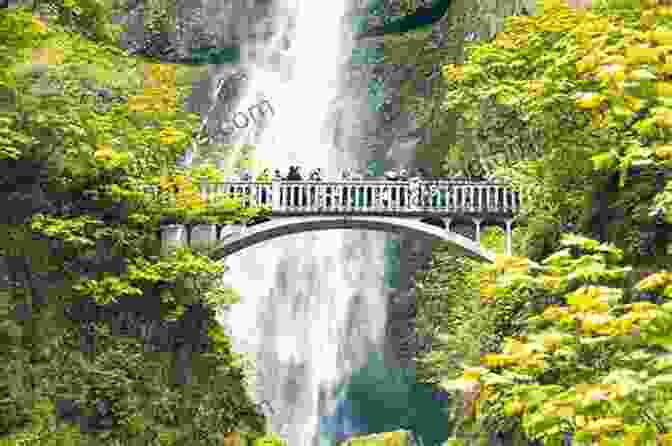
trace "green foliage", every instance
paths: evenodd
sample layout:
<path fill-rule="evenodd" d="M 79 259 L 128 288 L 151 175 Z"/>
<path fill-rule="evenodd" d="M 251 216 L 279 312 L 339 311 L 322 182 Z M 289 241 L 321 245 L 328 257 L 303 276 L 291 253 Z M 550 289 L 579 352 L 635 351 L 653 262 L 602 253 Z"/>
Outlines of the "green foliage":
<path fill-rule="evenodd" d="M 264 432 L 264 420 L 251 401 L 242 359 L 231 350 L 230 341 L 214 318 L 208 320 L 211 349 L 192 358 L 194 381 L 188 386 L 177 386 L 174 377 L 179 365 L 174 353 L 148 353 L 139 338 L 113 336 L 104 321 L 95 322 L 95 355 L 82 354 L 80 326 L 65 317 L 65 307 L 88 297 L 99 303 L 161 299 L 160 317 L 165 321 L 180 320 L 188 304 L 201 303 L 214 311 L 237 301 L 241 297 L 222 283 L 225 265 L 185 249 L 161 258 L 157 233 L 161 219 L 170 211 L 150 188 L 159 186 L 160 178 L 184 174 L 174 164 L 191 142 L 199 117 L 176 109 L 149 113 L 137 109 L 131 99 L 140 96 L 163 101 L 150 95 L 175 90 L 174 102 L 181 104 L 189 93 L 193 75 L 188 68 L 176 67 L 174 84 L 152 90 L 146 80 L 147 63 L 116 47 L 115 28 L 108 23 L 112 6 L 93 0 L 36 3 L 36 10 L 53 14 L 48 24 L 38 21 L 24 7 L 5 11 L 0 16 L 0 86 L 16 100 L 0 109 L 0 170 L 3 180 L 3 206 L 14 211 L 3 218 L 0 234 L 1 258 L 9 274 L 0 284 L 0 364 L 0 444 L 68 445 L 89 444 L 151 444 L 157 437 L 163 445 L 206 444 L 222 440 L 224 433 L 240 429 L 256 438 Z M 85 415 L 92 415 L 97 402 L 112 402 L 115 426 L 106 431 L 90 434 L 57 419 L 54 404 L 64 398 L 81 402 Z M 246 209 L 237 198 L 231 197 L 218 210 L 230 220 L 248 218 L 262 211 Z M 190 182 L 213 175 L 212 168 L 186 172 Z M 111 96 L 106 104 L 90 101 L 101 88 Z M 159 74 L 172 70 L 163 66 Z"/>
<path fill-rule="evenodd" d="M 86 216 L 75 217 L 66 219 L 47 216 L 40 214 L 36 214 L 33 218 L 31 225 L 31 229 L 35 231 L 40 232 L 50 237 L 61 239 L 78 247 L 83 247 L 95 245 L 95 242 L 89 238 L 85 237 L 85 229 L 87 225 L 90 233 L 92 228 L 103 226 L 103 222 L 99 220 Z"/>
<path fill-rule="evenodd" d="M 287 446 L 287 443 L 279 435 L 272 433 L 261 437 L 255 440 L 253 444 L 255 446 Z"/>
<path fill-rule="evenodd" d="M 656 191 L 653 172 L 669 168 L 669 102 L 662 84 L 668 81 L 662 67 L 655 71 L 636 60 L 632 46 L 667 51 L 656 32 L 670 29 L 667 14 L 659 14 L 653 33 L 643 21 L 652 2 L 642 2 L 642 7 L 626 13 L 619 5 L 609 5 L 610 17 L 580 14 L 562 7 L 547 7 L 545 14 L 535 18 L 519 17 L 507 20 L 506 29 L 494 41 L 471 46 L 464 65 L 443 67 L 448 86 L 445 110 L 461 110 L 463 126 L 448 161 L 466 160 L 476 147 L 482 161 L 522 193 L 527 207 L 519 218 L 523 240 L 515 249 L 536 260 L 545 258 L 542 269 L 531 271 L 523 259 L 500 257 L 493 268 L 480 268 L 481 296 L 463 291 L 468 277 L 437 264 L 419 284 L 419 327 L 436 339 L 432 353 L 418 358 L 424 379 L 439 383 L 463 398 L 465 407 L 454 406 L 453 419 L 463 423 L 462 439 L 469 427 L 475 432 L 516 431 L 525 437 L 543 439 L 547 445 L 561 444 L 563 431 L 573 433 L 575 443 L 623 444 L 638 439 L 649 441 L 667 432 L 666 396 L 669 305 L 637 301 L 670 296 L 668 271 L 657 272 L 633 287 L 633 273 L 647 263 L 647 275 L 665 266 L 665 258 L 640 259 L 635 256 L 640 224 L 649 223 L 656 208 L 663 208 L 669 223 L 669 186 Z M 567 223 L 581 222 L 593 232 L 607 220 L 606 239 L 595 241 L 583 235 L 563 234 Z M 603 70 L 623 65 L 624 91 Z M 635 111 L 641 111 L 644 118 L 630 127 Z M 649 87 L 657 77 L 659 97 Z M 634 259 L 641 262 L 633 267 L 622 265 Z M 455 364 L 463 365 L 463 377 L 453 380 L 462 371 Z M 460 303 L 457 297 L 465 297 L 470 306 Z M 475 147 L 469 136 L 478 136 Z"/>
<path fill-rule="evenodd" d="M 542 269 L 530 274 L 521 274 L 517 268 L 504 267 L 503 277 L 497 279 L 497 299 L 506 301 L 529 290 L 537 290 L 543 296 L 564 295 L 567 305 L 541 306 L 527 322 L 524 333 L 506 339 L 501 353 L 490 353 L 478 359 L 486 368 L 480 368 L 475 379 L 471 368 L 466 368 L 464 378 L 441 382 L 447 389 L 458 390 L 474 379 L 480 382 L 481 387 L 475 423 L 482 428 L 519 425 L 528 438 L 543 438 L 545 442 L 561 441 L 563 432 L 573 432 L 575 441 L 581 442 L 597 437 L 622 441 L 627 432 L 660 433 L 667 420 L 665 403 L 660 397 L 667 392 L 666 361 L 660 357 L 661 347 L 667 349 L 671 342 L 663 334 L 672 319 L 668 313 L 667 304 L 659 306 L 647 302 L 628 304 L 621 289 L 609 287 L 616 280 L 622 280 L 631 269 L 620 264 L 624 252 L 611 245 L 575 235 L 567 235 L 561 241 L 566 248 L 547 258 Z M 646 279 L 638 284 L 639 289 L 652 290 L 669 282 L 669 273 L 663 272 Z M 582 251 L 581 255 L 570 254 L 569 250 L 577 248 Z M 635 392 L 639 396 L 635 399 L 628 396 Z M 526 301 L 533 302 L 528 294 Z"/>
<path fill-rule="evenodd" d="M 418 379 L 430 383 L 438 383 L 442 376 L 446 375 L 450 376 L 458 372 L 460 364 L 467 360 L 477 358 L 480 353 L 478 345 L 471 340 L 479 338 L 484 329 L 481 317 L 475 318 L 469 316 L 480 314 L 480 304 L 478 300 L 478 265 L 472 261 L 452 255 L 448 246 L 435 246 L 430 270 L 417 276 L 416 280 L 418 311 L 416 324 L 419 334 L 432 337 L 433 342 L 432 351 L 426 355 L 422 355 L 417 359 Z"/>

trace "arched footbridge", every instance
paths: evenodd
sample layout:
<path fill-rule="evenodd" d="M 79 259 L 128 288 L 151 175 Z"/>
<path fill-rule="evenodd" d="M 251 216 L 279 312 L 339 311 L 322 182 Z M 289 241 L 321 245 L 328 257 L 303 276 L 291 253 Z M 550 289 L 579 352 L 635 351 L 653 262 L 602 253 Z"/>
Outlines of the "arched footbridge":
<path fill-rule="evenodd" d="M 208 202 L 219 196 L 234 194 L 242 197 L 245 205 L 268 206 L 271 215 L 264 221 L 245 225 L 240 224 L 221 227 L 205 224 L 188 227 L 181 225 L 169 225 L 162 228 L 163 247 L 168 249 L 189 244 L 209 247 L 210 256 L 219 259 L 259 243 L 281 236 L 308 231 L 336 229 L 355 229 L 412 234 L 418 237 L 446 241 L 455 247 L 455 253 L 486 262 L 494 262 L 495 254 L 483 248 L 480 243 L 480 235 L 484 225 L 497 225 L 505 228 L 507 253 L 511 254 L 511 230 L 514 217 L 521 207 L 519 196 L 509 185 L 491 182 L 474 182 L 442 180 L 392 181 L 367 180 L 363 181 L 319 181 L 229 182 L 217 184 L 203 184 L 200 191 Z"/>

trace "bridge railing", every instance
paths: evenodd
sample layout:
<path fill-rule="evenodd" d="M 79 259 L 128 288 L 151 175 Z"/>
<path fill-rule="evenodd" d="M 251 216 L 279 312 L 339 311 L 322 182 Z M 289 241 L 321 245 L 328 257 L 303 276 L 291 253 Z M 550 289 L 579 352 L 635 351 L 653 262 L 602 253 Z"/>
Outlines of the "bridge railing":
<path fill-rule="evenodd" d="M 401 213 L 427 212 L 446 213 L 516 213 L 521 205 L 518 193 L 513 190 L 510 185 L 484 182 L 426 181 L 368 181 L 303 181 L 245 182 L 241 181 L 202 185 L 203 194 L 206 200 L 221 194 L 236 194 L 241 196 L 245 205 L 271 206 L 273 213 L 374 213 L 380 212 Z"/>

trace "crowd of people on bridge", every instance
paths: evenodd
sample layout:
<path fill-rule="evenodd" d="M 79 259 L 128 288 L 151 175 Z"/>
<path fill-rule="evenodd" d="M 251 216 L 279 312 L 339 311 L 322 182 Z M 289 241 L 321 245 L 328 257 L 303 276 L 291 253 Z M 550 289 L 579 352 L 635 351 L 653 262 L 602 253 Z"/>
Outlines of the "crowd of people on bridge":
<path fill-rule="evenodd" d="M 236 175 L 227 178 L 227 181 L 257 181 L 261 182 L 280 181 L 321 181 L 325 180 L 325 176 L 321 168 L 316 168 L 311 170 L 308 175 L 304 174 L 301 167 L 295 165 L 289 167 L 287 174 L 283 175 L 280 169 L 275 169 L 272 176 L 269 168 L 265 168 L 260 174 L 255 177 L 250 169 L 240 169 Z M 370 171 L 365 172 L 360 169 L 351 169 L 347 168 L 341 170 L 340 174 L 338 179 L 344 181 L 354 181 L 383 179 L 390 181 L 427 180 L 431 180 L 440 179 L 430 176 L 423 167 L 414 169 L 413 174 L 409 176 L 409 171 L 405 168 L 393 169 L 386 171 L 382 177 L 376 176 Z M 461 173 L 447 177 L 441 177 L 442 180 L 467 181 L 474 181 L 478 182 L 492 180 L 492 177 L 477 176 L 473 175 L 468 176 Z"/>
<path fill-rule="evenodd" d="M 438 183 L 431 181 L 423 185 L 419 184 L 405 192 L 396 191 L 386 185 L 379 189 L 372 190 L 374 195 L 366 199 L 369 201 L 373 199 L 386 207 L 394 201 L 399 203 L 399 200 L 421 206 L 437 206 L 441 196 Z M 304 175 L 300 166 L 289 166 L 286 176 L 277 168 L 272 175 L 270 169 L 266 168 L 255 178 L 249 170 L 240 170 L 238 176 L 228 178 L 226 182 L 251 181 L 269 183 L 273 181 L 312 182 L 319 182 L 325 179 L 322 169 L 318 168 L 312 170 L 308 175 Z M 306 189 L 295 188 L 291 198 L 285 191 L 280 190 L 280 201 L 283 205 L 300 206 L 318 202 L 323 199 L 327 200 L 327 207 L 332 200 L 345 204 L 346 197 L 338 197 L 337 189 L 326 188 L 326 194 L 323 198 L 316 188 L 312 186 Z M 439 180 L 429 176 L 423 168 L 414 169 L 413 175 L 409 176 L 407 168 L 385 171 L 384 178 L 389 181 L 404 181 Z M 382 179 L 369 173 L 365 175 L 360 171 L 351 169 L 343 169 L 340 175 L 340 181 L 354 181 L 372 179 Z M 481 182 L 492 178 L 457 176 L 439 178 L 443 180 Z M 260 189 L 262 203 L 271 202 L 272 189 Z M 350 197 L 352 207 L 364 197 L 353 191 L 354 195 Z M 252 191 L 248 186 L 243 186 L 245 193 Z M 396 196 L 401 193 L 405 196 Z M 290 205 L 289 200 L 294 201 Z M 447 195 L 443 198 L 448 199 Z"/>

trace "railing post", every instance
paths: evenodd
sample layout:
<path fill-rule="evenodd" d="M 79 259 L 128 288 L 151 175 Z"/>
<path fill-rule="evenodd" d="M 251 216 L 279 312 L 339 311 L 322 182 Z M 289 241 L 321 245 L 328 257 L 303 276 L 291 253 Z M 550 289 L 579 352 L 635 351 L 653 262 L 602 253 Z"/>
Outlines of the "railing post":
<path fill-rule="evenodd" d="M 472 183 L 468 186 L 469 188 L 469 195 L 468 193 L 469 201 L 469 210 L 473 212 L 475 211 L 475 199 L 474 201 L 475 193 L 475 188 Z"/>
<path fill-rule="evenodd" d="M 271 205 L 273 211 L 276 211 L 280 209 L 280 184 L 277 180 L 273 180 L 271 184 L 271 200 L 272 204 Z"/>
<path fill-rule="evenodd" d="M 286 195 L 285 200 L 284 210 L 288 210 L 292 208 L 293 204 L 293 188 L 294 187 L 289 184 L 284 184 L 283 187 L 285 191 Z"/>
<path fill-rule="evenodd" d="M 254 206 L 258 206 L 259 203 L 257 198 L 258 192 L 258 186 L 256 183 L 252 182 L 248 182 L 248 186 L 250 191 L 249 196 L 250 201 L 253 207 Z"/>
<path fill-rule="evenodd" d="M 318 197 L 318 210 L 328 210 L 333 204 L 333 198 L 329 197 L 331 199 L 327 200 L 327 187 L 324 183 L 320 183 L 316 188 L 316 192 Z M 328 200 L 330 205 L 328 208 L 327 204 Z"/>
<path fill-rule="evenodd" d="M 367 211 L 371 208 L 372 204 L 371 201 L 373 201 L 374 196 L 373 195 L 373 190 L 370 185 L 364 184 L 362 189 L 363 191 L 362 204 L 363 202 L 363 210 Z M 371 191 L 371 198 L 372 200 L 369 200 L 369 196 L 368 193 L 370 189 Z"/>
<path fill-rule="evenodd" d="M 341 193 L 342 191 L 340 186 L 332 183 L 330 187 L 331 187 L 331 210 L 336 211 L 336 212 L 340 211 L 340 199 Z"/>
<path fill-rule="evenodd" d="M 495 210 L 496 208 L 499 213 L 503 210 L 504 192 L 504 187 L 500 186 L 497 186 L 495 190 Z"/>
<path fill-rule="evenodd" d="M 479 218 L 472 218 L 473 221 L 476 227 L 476 241 L 479 245 L 481 236 L 480 231 L 481 231 L 481 227 L 480 227 L 483 220 Z"/>
<path fill-rule="evenodd" d="M 420 193 L 421 193 L 419 181 L 415 180 L 408 180 L 407 202 L 407 206 L 410 211 L 417 210 L 418 206 L 418 202 L 420 198 Z"/>
<path fill-rule="evenodd" d="M 455 207 L 457 211 L 464 212 L 465 210 L 465 189 L 463 184 L 460 184 L 456 186 L 455 191 Z"/>
<path fill-rule="evenodd" d="M 176 224 L 174 225 L 166 225 L 161 227 L 161 234 L 162 238 L 161 249 L 164 254 L 168 254 L 172 252 L 176 249 L 185 246 L 187 241 L 186 228 L 183 224 Z"/>
<path fill-rule="evenodd" d="M 308 211 L 313 211 L 310 201 L 309 186 L 304 184 L 303 186 L 302 184 L 302 203 L 305 203 L 305 209 L 306 207 Z"/>
<path fill-rule="evenodd" d="M 298 196 L 299 209 L 303 211 L 306 207 L 304 204 L 305 193 L 306 193 L 304 184 L 299 184 L 298 186 L 298 190 L 299 198 Z"/>
<path fill-rule="evenodd" d="M 506 251 L 507 255 L 511 256 L 512 254 L 512 229 L 511 231 L 512 220 L 508 218 L 505 222 L 506 228 Z"/>

